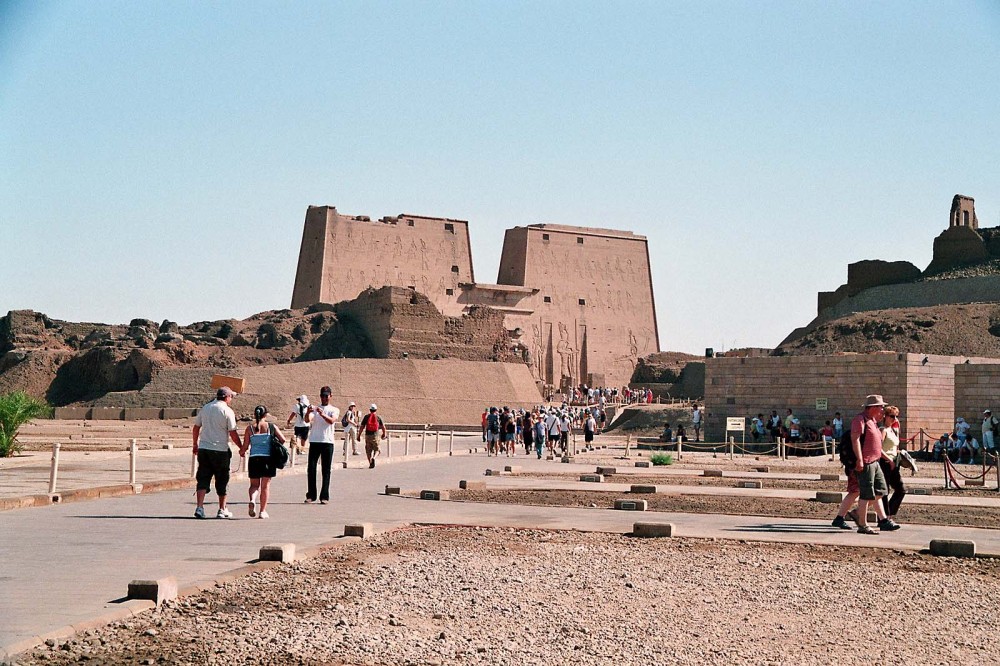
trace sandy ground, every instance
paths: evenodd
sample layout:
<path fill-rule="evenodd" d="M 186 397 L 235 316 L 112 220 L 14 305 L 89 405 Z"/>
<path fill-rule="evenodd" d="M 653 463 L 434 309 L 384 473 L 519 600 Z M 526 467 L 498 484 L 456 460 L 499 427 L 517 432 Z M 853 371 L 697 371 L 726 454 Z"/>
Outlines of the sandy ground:
<path fill-rule="evenodd" d="M 641 540 L 618 535 L 450 528 L 403 530 L 327 550 L 317 558 L 258 572 L 141 616 L 22 655 L 23 664 L 234 664 L 660 664 L 910 664 L 998 663 L 1000 656 L 994 628 L 1000 561 L 939 558 L 883 550 L 684 539 Z"/>
<path fill-rule="evenodd" d="M 762 497 L 727 497 L 657 494 L 629 495 L 629 497 L 647 500 L 649 511 L 765 516 L 832 520 L 836 513 L 838 505 L 799 500 Z M 451 500 L 553 506 L 593 507 L 600 509 L 612 508 L 615 500 L 627 495 L 604 492 L 548 490 L 469 490 L 451 490 Z M 909 504 L 904 500 L 896 520 L 902 523 L 1000 528 L 1000 512 L 991 507 L 977 507 Z"/>

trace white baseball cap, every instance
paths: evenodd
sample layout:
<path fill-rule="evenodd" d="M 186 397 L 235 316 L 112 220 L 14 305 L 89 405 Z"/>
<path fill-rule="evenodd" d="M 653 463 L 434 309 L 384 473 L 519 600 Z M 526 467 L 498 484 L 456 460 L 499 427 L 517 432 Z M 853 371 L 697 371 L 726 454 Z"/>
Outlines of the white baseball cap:
<path fill-rule="evenodd" d="M 351 401 L 348 406 L 348 407 L 352 407 L 356 406 L 356 403 L 353 401 Z"/>
<path fill-rule="evenodd" d="M 304 404 L 309 404 L 309 400 L 307 396 L 303 394 L 297 397 L 297 401 Z"/>
<path fill-rule="evenodd" d="M 373 402 L 370 406 L 370 411 L 376 411 L 377 409 L 377 405 L 374 403 Z"/>

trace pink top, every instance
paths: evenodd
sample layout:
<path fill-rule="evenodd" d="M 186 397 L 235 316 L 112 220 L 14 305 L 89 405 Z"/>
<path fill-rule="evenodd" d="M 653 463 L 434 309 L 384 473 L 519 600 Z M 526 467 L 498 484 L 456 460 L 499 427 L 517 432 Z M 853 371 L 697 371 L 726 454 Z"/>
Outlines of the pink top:
<path fill-rule="evenodd" d="M 881 456 L 882 448 L 882 436 L 878 425 L 875 420 L 867 417 L 864 412 L 856 416 L 852 421 L 851 426 L 851 432 L 852 442 L 855 437 L 859 437 L 864 427 L 865 431 L 865 436 L 861 443 L 863 464 L 870 464 L 879 460 Z"/>

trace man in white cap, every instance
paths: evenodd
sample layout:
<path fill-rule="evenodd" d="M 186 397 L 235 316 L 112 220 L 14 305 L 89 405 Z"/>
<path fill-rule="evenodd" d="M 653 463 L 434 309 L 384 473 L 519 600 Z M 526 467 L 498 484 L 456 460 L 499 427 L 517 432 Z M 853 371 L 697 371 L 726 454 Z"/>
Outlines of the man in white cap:
<path fill-rule="evenodd" d="M 377 404 L 370 404 L 369 412 L 362 420 L 360 424 L 360 430 L 364 433 L 365 439 L 365 449 L 370 468 L 376 467 L 375 458 L 379 453 L 379 440 L 387 438 L 387 431 L 384 422 L 377 414 Z"/>
<path fill-rule="evenodd" d="M 342 420 L 342 424 L 344 431 L 344 439 L 345 459 L 348 442 L 350 443 L 352 455 L 358 455 L 357 449 L 358 437 L 358 428 L 359 416 L 356 403 L 352 400 L 349 404 Z"/>
<path fill-rule="evenodd" d="M 310 425 L 307 417 L 310 411 L 310 403 L 308 397 L 304 394 L 296 397 L 296 404 L 292 409 L 286 422 L 286 426 L 291 426 L 294 419 L 294 442 L 298 453 L 304 453 L 309 434 Z"/>
<path fill-rule="evenodd" d="M 982 442 L 984 452 L 995 453 L 995 436 L 1000 428 L 1000 422 L 997 418 L 993 416 L 990 409 L 986 409 L 983 413 L 982 434 Z"/>
<path fill-rule="evenodd" d="M 243 455 L 244 450 L 236 429 L 236 418 L 231 406 L 232 400 L 237 394 L 227 387 L 218 388 L 216 399 L 203 407 L 198 413 L 192 430 L 193 452 L 197 457 L 198 465 L 196 475 L 197 488 L 196 492 L 197 506 L 194 516 L 199 519 L 205 519 L 204 500 L 214 477 L 219 506 L 216 518 L 227 519 L 232 517 L 232 513 L 227 509 L 226 502 L 227 488 L 230 477 L 230 464 L 233 453 L 229 447 L 230 440 Z"/>

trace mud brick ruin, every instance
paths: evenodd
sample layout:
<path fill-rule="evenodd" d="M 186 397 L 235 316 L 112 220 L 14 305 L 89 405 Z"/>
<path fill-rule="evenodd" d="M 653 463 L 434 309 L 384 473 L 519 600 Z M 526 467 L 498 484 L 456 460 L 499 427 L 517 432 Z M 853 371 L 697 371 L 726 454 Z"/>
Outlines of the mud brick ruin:
<path fill-rule="evenodd" d="M 659 346 L 647 238 L 625 231 L 544 224 L 508 229 L 505 234 L 497 284 L 475 282 L 467 221 L 405 214 L 373 221 L 368 217 L 341 215 L 334 207 L 324 206 L 307 209 L 291 308 L 296 309 L 323 303 L 332 304 L 355 299 L 371 288 L 379 294 L 362 314 L 368 331 L 378 329 L 377 319 L 392 320 L 393 332 L 375 352 L 381 358 L 400 358 L 417 352 L 422 357 L 443 338 L 429 315 L 423 327 L 416 316 L 400 317 L 399 309 L 411 309 L 424 297 L 445 318 L 475 318 L 479 324 L 451 324 L 470 328 L 470 344 L 489 339 L 490 317 L 483 310 L 501 313 L 512 356 L 525 360 L 535 381 L 558 389 L 582 383 L 594 386 L 628 384 L 639 357 L 659 351 Z"/>

